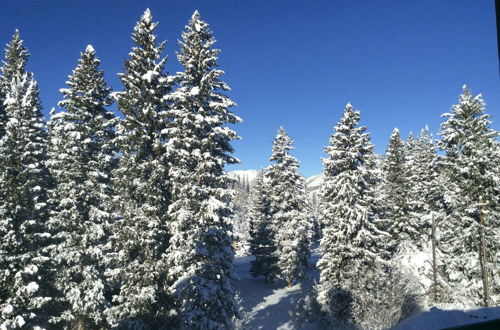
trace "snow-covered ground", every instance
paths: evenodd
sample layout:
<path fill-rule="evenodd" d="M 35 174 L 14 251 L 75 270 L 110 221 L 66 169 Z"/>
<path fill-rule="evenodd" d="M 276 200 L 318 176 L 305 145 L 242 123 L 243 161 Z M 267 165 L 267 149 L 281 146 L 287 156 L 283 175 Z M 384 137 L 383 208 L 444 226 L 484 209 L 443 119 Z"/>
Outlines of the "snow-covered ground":
<path fill-rule="evenodd" d="M 302 312 L 306 296 L 310 291 L 314 281 L 318 279 L 318 274 L 314 266 L 317 261 L 319 256 L 315 249 L 310 259 L 312 268 L 308 273 L 306 280 L 302 283 L 298 283 L 289 288 L 287 288 L 284 282 L 278 283 L 265 283 L 264 278 L 260 277 L 255 278 L 249 273 L 250 262 L 254 258 L 250 256 L 236 257 L 234 264 L 234 269 L 240 280 L 235 284 L 240 293 L 243 310 L 242 320 L 238 328 L 243 329 L 255 329 L 264 330 L 279 329 L 283 330 L 288 329 L 317 329 L 318 325 L 305 319 Z"/>
<path fill-rule="evenodd" d="M 425 329 L 427 330 L 440 329 L 457 326 L 500 319 L 500 307 L 482 308 L 471 310 L 443 309 L 436 307 L 429 308 L 431 309 L 420 314 L 402 321 L 396 329 L 401 330 L 420 330 Z"/>
<path fill-rule="evenodd" d="M 240 280 L 235 284 L 240 296 L 243 310 L 242 319 L 238 325 L 237 329 L 252 330 L 297 329 L 306 330 L 321 329 L 317 321 L 309 320 L 304 312 L 307 296 L 311 290 L 312 286 L 319 278 L 315 265 L 319 257 L 319 252 L 315 248 L 310 259 L 311 268 L 306 279 L 303 283 L 298 283 L 290 288 L 286 287 L 284 282 L 278 283 L 265 283 L 263 277 L 253 278 L 249 272 L 250 262 L 253 256 L 244 256 L 236 257 L 234 263 L 234 270 Z M 431 308 L 400 323 L 396 330 L 428 330 L 439 329 L 498 319 L 500 319 L 500 307 L 483 308 L 472 310 L 463 310 L 453 309 L 453 306 L 430 307 Z"/>
<path fill-rule="evenodd" d="M 311 193 L 319 191 L 320 188 L 324 180 L 324 175 L 323 173 L 319 173 L 319 174 L 314 175 L 306 179 L 306 184 L 308 192 Z"/>

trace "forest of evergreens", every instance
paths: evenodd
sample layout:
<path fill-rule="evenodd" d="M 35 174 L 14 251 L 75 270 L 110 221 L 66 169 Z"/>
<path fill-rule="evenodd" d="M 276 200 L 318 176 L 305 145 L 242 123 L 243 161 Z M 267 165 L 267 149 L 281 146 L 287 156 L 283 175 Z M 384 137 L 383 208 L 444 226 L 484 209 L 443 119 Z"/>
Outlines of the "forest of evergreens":
<path fill-rule="evenodd" d="M 457 104 L 444 114 L 437 140 L 425 127 L 418 136 L 403 139 L 397 129 L 393 131 L 385 155 L 375 155 L 367 128 L 359 125 L 361 114 L 348 103 L 325 148 L 324 179 L 317 200 L 312 202 L 299 169 L 299 162 L 291 153 L 294 143 L 282 126 L 278 131 L 272 147 L 271 165 L 261 170 L 247 195 L 243 209 L 234 180 L 226 173 L 226 165 L 238 163 L 231 142 L 239 138 L 232 125 L 242 121 L 231 109 L 236 104 L 228 97 L 229 86 L 223 81 L 212 31 L 196 10 L 182 33 L 177 58 L 183 70 L 173 75 L 166 74 L 165 42 L 158 41 L 151 12 L 146 10 L 131 33 L 134 44 L 119 76 L 123 88 L 113 94 L 105 79 L 96 50 L 90 45 L 82 52 L 61 93 L 58 111 L 52 110 L 48 121 L 44 120 L 37 82 L 27 67 L 29 55 L 18 30 L 8 42 L 0 75 L 0 329 L 229 329 L 240 316 L 233 267 L 236 216 L 247 232 L 252 274 L 290 286 L 305 279 L 311 247 L 319 241 L 319 281 L 314 289 L 318 315 L 326 327 L 388 328 L 412 314 L 423 301 L 468 307 L 500 305 L 500 144 L 485 109 L 484 100 L 464 86 Z M 426 286 L 403 269 L 404 259 L 425 250 L 434 252 L 430 270 L 422 275 L 430 280 Z M 119 115 L 109 109 L 114 102 Z"/>

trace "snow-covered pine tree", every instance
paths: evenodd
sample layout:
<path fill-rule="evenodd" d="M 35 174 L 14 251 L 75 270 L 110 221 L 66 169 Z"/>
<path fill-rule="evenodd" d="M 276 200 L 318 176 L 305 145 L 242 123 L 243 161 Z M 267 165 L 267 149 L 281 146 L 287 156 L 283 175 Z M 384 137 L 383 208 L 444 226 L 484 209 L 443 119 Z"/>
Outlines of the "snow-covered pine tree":
<path fill-rule="evenodd" d="M 320 211 L 320 204 L 319 199 L 318 192 L 314 192 L 311 194 L 309 194 L 308 206 L 309 210 L 308 212 L 311 216 L 312 225 L 311 238 L 310 240 L 312 245 L 320 241 L 321 235 Z M 306 186 L 307 189 L 307 183 Z"/>
<path fill-rule="evenodd" d="M 271 280 L 276 276 L 276 256 L 274 255 L 276 248 L 274 244 L 274 229 L 271 224 L 271 218 L 269 200 L 269 188 L 264 180 L 265 176 L 264 171 L 259 171 L 251 191 L 250 198 L 250 204 L 248 217 L 250 222 L 250 252 L 256 258 L 251 263 L 250 271 L 253 276 L 264 276 L 267 282 Z"/>
<path fill-rule="evenodd" d="M 440 270 L 442 262 L 438 244 L 438 233 L 435 229 L 437 224 L 444 219 L 445 207 L 443 192 L 442 176 L 440 174 L 440 158 L 437 154 L 434 139 L 426 126 L 416 139 L 409 138 L 406 143 L 408 171 L 410 192 L 409 197 L 411 209 L 409 216 L 415 219 L 416 228 L 419 233 L 418 251 L 419 257 L 415 258 L 415 253 L 408 253 L 398 256 L 404 259 L 403 263 L 412 268 L 413 272 L 417 274 L 420 280 L 421 292 L 431 301 L 443 301 L 447 286 L 442 277 Z M 423 263 L 415 264 L 416 261 L 424 256 L 428 257 Z M 434 261 L 433 256 L 433 251 L 436 257 Z M 401 263 L 401 259 L 395 262 Z"/>
<path fill-rule="evenodd" d="M 320 244 L 321 258 L 317 265 L 320 271 L 320 282 L 317 288 L 319 303 L 328 320 L 339 327 L 351 322 L 359 325 L 364 317 L 363 313 L 372 305 L 381 306 L 383 302 L 376 299 L 383 296 L 377 290 L 383 287 L 385 258 L 387 253 L 386 246 L 387 234 L 378 230 L 372 221 L 371 206 L 373 195 L 373 148 L 365 126 L 358 126 L 361 114 L 348 103 L 343 115 L 335 127 L 335 131 L 330 138 L 330 144 L 325 148 L 328 158 L 323 159 L 325 177 L 321 190 L 323 234 Z"/>
<path fill-rule="evenodd" d="M 250 236 L 249 238 L 249 229 L 248 210 L 250 206 L 249 203 L 249 194 L 250 196 L 248 177 L 245 176 L 241 177 L 237 176 L 231 186 L 234 193 L 233 200 L 233 214 L 231 218 L 231 221 L 233 229 L 233 245 L 235 253 L 236 254 L 246 255 L 248 253 Z"/>
<path fill-rule="evenodd" d="M 173 234 L 167 259 L 169 264 L 171 291 L 177 298 L 181 327 L 188 329 L 223 329 L 232 327 L 232 320 L 237 314 L 235 295 L 231 282 L 234 278 L 232 267 L 233 256 L 230 217 L 232 213 L 231 206 L 230 179 L 224 171 L 224 165 L 238 163 L 237 159 L 232 156 L 233 149 L 230 142 L 238 138 L 235 132 L 225 125 L 242 121 L 228 109 L 236 104 L 223 93 L 230 88 L 220 79 L 224 72 L 217 68 L 217 57 L 220 50 L 212 48 L 215 41 L 207 23 L 202 20 L 199 13 L 195 11 L 182 34 L 181 47 L 178 58 L 185 70 L 176 76 L 180 86 L 172 95 L 174 106 L 171 112 L 174 119 L 172 126 L 168 131 L 168 146 L 172 164 L 171 174 L 173 190 L 172 195 L 173 201 L 169 209 L 169 215 L 173 221 Z"/>
<path fill-rule="evenodd" d="M 287 281 L 289 287 L 294 281 L 303 279 L 308 266 L 309 250 L 309 235 L 311 228 L 311 216 L 307 214 L 305 187 L 305 180 L 298 171 L 299 161 L 289 153 L 293 147 L 293 141 L 287 134 L 284 128 L 281 126 L 273 143 L 273 152 L 270 160 L 276 162 L 267 169 L 266 178 L 269 189 L 269 204 L 270 202 L 272 239 L 274 239 L 276 266 L 277 276 Z"/>
<path fill-rule="evenodd" d="M 0 70 L 0 139 L 5 133 L 5 126 L 8 119 L 6 111 L 6 105 L 5 103 L 6 97 L 10 90 L 12 85 L 12 79 L 21 72 L 25 72 L 25 67 L 29 54 L 24 46 L 18 30 L 15 31 L 11 41 L 7 46 L 5 54 L 5 60 L 1 62 L 3 64 Z"/>
<path fill-rule="evenodd" d="M 81 56 L 67 83 L 68 88 L 61 89 L 64 98 L 58 105 L 65 109 L 51 117 L 48 166 L 55 184 L 49 199 L 52 210 L 49 223 L 53 238 L 51 253 L 57 269 L 56 286 L 63 296 L 61 303 L 65 308 L 61 318 L 61 326 L 81 328 L 97 328 L 106 326 L 104 312 L 109 305 L 107 282 L 104 275 L 105 248 L 113 215 L 111 208 L 111 174 L 115 162 L 115 153 L 112 143 L 114 136 L 115 116 L 105 108 L 111 104 L 110 91 L 104 80 L 103 72 L 98 69 L 100 61 L 96 56 L 93 47 L 89 45 Z"/>
<path fill-rule="evenodd" d="M 476 306 L 500 303 L 500 276 L 498 270 L 498 263 L 500 259 L 500 203 L 500 177 L 499 173 L 500 149 L 497 138 L 499 133 L 491 128 L 490 116 L 485 113 L 485 104 L 481 95 L 473 96 L 465 85 L 458 104 L 452 107 L 451 112 L 443 115 L 445 119 L 441 126 L 439 146 L 446 154 L 443 163 L 443 173 L 446 179 L 445 197 L 450 211 L 445 220 L 440 222 L 442 235 L 441 240 L 441 248 L 445 255 L 445 270 L 456 300 L 468 306 Z M 484 295 L 489 288 L 489 299 Z M 484 281 L 487 275 L 488 284 Z M 487 268 L 489 272 L 483 272 Z"/>
<path fill-rule="evenodd" d="M 430 136 L 427 128 L 420 131 L 420 134 L 416 140 L 411 134 L 406 143 L 406 148 L 408 175 L 411 183 L 408 187 L 410 191 L 409 196 L 412 205 L 411 210 L 411 216 L 417 219 L 417 229 L 419 233 L 421 244 L 418 245 L 422 247 L 427 243 L 430 236 L 430 210 L 429 199 L 427 195 L 432 191 L 428 188 L 434 187 L 436 183 L 435 179 L 438 173 L 435 167 L 437 157 L 432 137 Z"/>
<path fill-rule="evenodd" d="M 51 287 L 51 268 L 50 261 L 42 252 L 46 246 L 50 237 L 47 231 L 47 189 L 50 182 L 48 172 L 45 166 L 46 154 L 46 136 L 45 125 L 41 110 L 38 86 L 31 73 L 25 71 L 25 65 L 28 55 L 17 30 L 11 42 L 7 45 L 6 58 L 2 70 L 2 88 L 5 94 L 5 108 L 8 119 L 5 126 L 5 134 L 0 141 L 0 297 L 0 327 L 7 329 L 46 327 L 56 307 L 51 305 L 51 298 L 54 294 Z"/>
<path fill-rule="evenodd" d="M 165 282 L 166 274 L 165 253 L 169 244 L 170 228 L 167 212 L 170 201 L 169 161 L 167 156 L 166 139 L 166 130 L 170 122 L 168 115 L 169 106 L 163 97 L 171 91 L 171 82 L 164 70 L 166 59 L 161 56 L 165 43 L 158 43 L 155 33 L 157 23 L 153 22 L 151 12 L 147 9 L 135 26 L 132 38 L 135 44 L 125 63 L 125 72 L 119 75 L 125 90 L 113 94 L 124 117 L 118 123 L 116 133 L 116 144 L 120 153 L 119 165 L 114 174 L 114 188 L 117 194 L 115 203 L 119 218 L 115 223 L 110 241 L 113 250 L 111 254 L 112 268 L 109 272 L 110 279 L 116 290 L 113 299 L 113 305 L 107 312 L 110 324 L 124 328 L 158 328 L 167 327 L 171 308 L 170 300 L 166 291 Z"/>
<path fill-rule="evenodd" d="M 409 174 L 410 172 L 411 174 L 413 161 L 412 157 L 415 147 L 416 149 L 417 140 L 414 135 L 412 131 L 410 131 L 407 140 L 403 142 L 405 150 L 404 152 L 406 157 L 405 158 L 407 165 Z"/>
<path fill-rule="evenodd" d="M 418 220 L 412 215 L 413 206 L 410 194 L 410 185 L 409 176 L 408 157 L 404 143 L 400 136 L 399 130 L 395 128 L 392 133 L 382 165 L 382 181 L 380 185 L 382 215 L 381 215 L 383 226 L 381 227 L 391 235 L 390 248 L 393 255 L 416 245 L 415 244 L 420 243 L 420 238 Z"/>
<path fill-rule="evenodd" d="M 5 97 L 4 86 L 2 86 L 3 82 L 1 72 L 3 68 L 4 67 L 0 67 L 0 140 L 5 134 L 5 127 L 7 119 L 4 102 L 5 102 Z"/>

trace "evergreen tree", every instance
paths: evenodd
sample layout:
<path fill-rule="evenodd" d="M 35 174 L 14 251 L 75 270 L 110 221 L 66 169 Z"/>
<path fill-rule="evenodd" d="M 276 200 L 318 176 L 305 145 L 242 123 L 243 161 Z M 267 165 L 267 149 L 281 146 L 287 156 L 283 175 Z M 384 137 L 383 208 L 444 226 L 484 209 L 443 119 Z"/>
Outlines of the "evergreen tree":
<path fill-rule="evenodd" d="M 16 30 L 10 42 L 7 46 L 5 56 L 5 60 L 1 62 L 3 65 L 0 69 L 1 74 L 0 77 L 0 139 L 5 135 L 5 126 L 8 119 L 6 111 L 6 105 L 5 103 L 7 95 L 10 91 L 12 86 L 12 82 L 15 77 L 20 78 L 19 73 L 26 71 L 25 68 L 29 54 L 24 46 L 18 30 Z"/>
<path fill-rule="evenodd" d="M 378 290 L 383 286 L 385 274 L 386 242 L 387 234 L 378 230 L 373 223 L 371 205 L 373 201 L 373 146 L 370 142 L 369 134 L 365 132 L 366 128 L 358 125 L 360 118 L 360 113 L 347 104 L 344 114 L 335 127 L 335 131 L 330 138 L 330 145 L 324 148 L 329 157 L 323 160 L 325 178 L 321 189 L 323 236 L 320 243 L 321 258 L 317 265 L 320 271 L 320 282 L 318 286 L 318 302 L 330 321 L 337 326 L 344 326 L 351 322 L 360 325 L 366 311 L 371 305 L 382 306 L 387 303 L 379 299 L 382 295 Z"/>
<path fill-rule="evenodd" d="M 129 59 L 125 63 L 125 72 L 119 75 L 125 90 L 114 94 L 123 117 L 117 126 L 116 135 L 116 144 L 121 154 L 118 168 L 115 172 L 114 187 L 117 193 L 116 205 L 119 218 L 115 223 L 112 236 L 110 240 L 113 252 L 111 256 L 112 270 L 109 271 L 110 279 L 116 289 L 113 299 L 113 305 L 108 311 L 109 322 L 114 326 L 125 328 L 159 328 L 168 326 L 171 305 L 165 286 L 166 273 L 165 254 L 169 244 L 170 232 L 167 210 L 170 202 L 169 160 L 167 156 L 166 131 L 170 122 L 168 115 L 169 104 L 165 101 L 165 97 L 171 90 L 171 81 L 164 71 L 166 59 L 161 57 L 165 42 L 157 43 L 155 32 L 157 26 L 148 8 L 135 26 L 132 38 L 136 46 L 132 48 Z"/>
<path fill-rule="evenodd" d="M 232 213 L 231 206 L 230 181 L 224 170 L 224 165 L 238 163 L 237 159 L 232 156 L 233 149 L 229 142 L 239 137 L 225 124 L 233 124 L 242 121 L 228 109 L 236 104 L 223 93 L 230 89 L 220 78 L 224 72 L 217 68 L 217 56 L 220 50 L 211 48 L 215 42 L 207 23 L 200 19 L 200 14 L 195 11 L 184 31 L 180 42 L 181 50 L 177 57 L 185 70 L 176 76 L 180 86 L 172 95 L 174 106 L 171 112 L 174 119 L 172 127 L 168 129 L 168 145 L 172 162 L 172 193 L 173 201 L 169 209 L 169 215 L 173 220 L 173 233 L 170 249 L 167 258 L 170 269 L 171 292 L 177 297 L 178 307 L 182 327 L 189 329 L 219 329 L 231 327 L 233 317 L 237 315 L 237 306 L 234 298 L 235 294 L 231 282 L 234 278 L 232 267 L 233 256 L 230 217 Z"/>
<path fill-rule="evenodd" d="M 410 183 L 409 179 L 410 175 L 408 164 L 408 157 L 404 143 L 400 136 L 399 130 L 395 128 L 391 136 L 384 160 L 382 164 L 382 181 L 380 185 L 381 194 L 382 216 L 383 229 L 391 235 L 391 252 L 395 254 L 407 249 L 412 248 L 415 244 L 420 242 L 418 220 L 412 215 L 413 206 L 410 194 Z"/>
<path fill-rule="evenodd" d="M 500 282 L 498 270 L 498 260 L 500 260 L 499 206 L 500 190 L 500 179 L 499 170 L 500 150 L 497 138 L 498 132 L 490 128 L 489 115 L 485 114 L 485 105 L 481 95 L 473 96 L 468 88 L 464 86 L 457 105 L 452 106 L 451 112 L 443 115 L 445 119 L 441 126 L 439 147 L 447 153 L 443 163 L 443 173 L 446 179 L 445 197 L 449 205 L 449 213 L 444 221 L 441 221 L 441 248 L 445 255 L 445 270 L 456 300 L 470 306 L 498 304 L 500 296 Z M 487 300 L 486 292 L 491 296 Z"/>
<path fill-rule="evenodd" d="M 287 281 L 289 287 L 293 281 L 303 279 L 308 266 L 309 246 L 310 219 L 306 213 L 305 181 L 298 171 L 299 163 L 289 152 L 293 147 L 293 142 L 281 126 L 273 143 L 273 153 L 270 159 L 276 163 L 271 165 L 266 174 L 269 188 L 269 198 L 274 244 L 276 248 L 275 252 L 277 275 Z"/>
<path fill-rule="evenodd" d="M 417 139 L 409 138 L 406 144 L 407 159 L 409 188 L 409 199 L 410 211 L 408 215 L 414 219 L 419 236 L 414 249 L 420 256 L 416 258 L 414 253 L 402 253 L 394 262 L 404 264 L 408 267 L 417 267 L 411 270 L 419 277 L 420 292 L 430 301 L 435 302 L 444 301 L 449 289 L 442 276 L 442 263 L 439 245 L 439 234 L 437 230 L 437 224 L 443 221 L 446 207 L 443 194 L 443 181 L 441 173 L 441 161 L 436 152 L 435 142 L 427 128 L 422 129 Z M 422 256 L 430 256 L 426 261 L 422 260 Z M 420 264 L 417 263 L 420 258 Z"/>
<path fill-rule="evenodd" d="M 92 46 L 88 46 L 81 56 L 75 69 L 69 77 L 68 88 L 60 90 L 65 98 L 58 105 L 66 110 L 52 116 L 51 121 L 49 160 L 48 164 L 56 186 L 50 197 L 50 203 L 53 208 L 51 215 L 50 225 L 54 240 L 51 252 L 57 268 L 56 286 L 63 294 L 63 301 L 65 308 L 62 318 L 67 326 L 88 327 L 94 328 L 105 326 L 104 311 L 109 305 L 106 295 L 107 284 L 104 275 L 105 244 L 109 235 L 109 227 L 113 219 L 113 213 L 111 209 L 111 173 L 115 160 L 112 143 L 115 120 L 113 113 L 105 109 L 111 104 L 110 91 L 104 80 L 103 73 L 98 67 L 100 62 Z"/>
<path fill-rule="evenodd" d="M 237 176 L 235 181 L 231 184 L 234 195 L 232 200 L 233 204 L 233 214 L 231 218 L 231 224 L 233 228 L 233 246 L 236 254 L 246 255 L 248 253 L 249 245 L 249 228 L 250 224 L 248 219 L 249 207 L 249 194 L 250 196 L 248 178 L 245 176 L 241 177 Z"/>
<path fill-rule="evenodd" d="M 419 246 L 423 247 L 429 240 L 431 232 L 431 217 L 432 213 L 438 218 L 443 209 L 442 200 L 442 194 L 439 188 L 439 174 L 438 159 L 433 139 L 427 128 L 422 129 L 417 139 L 408 140 L 407 145 L 408 162 L 410 189 L 409 197 L 411 201 L 412 208 L 410 216 L 414 218 L 417 231 L 419 232 Z"/>
<path fill-rule="evenodd" d="M 0 312 L 0 323 L 2 328 L 27 328 L 47 326 L 52 311 L 56 309 L 51 303 L 52 289 L 50 285 L 51 281 L 50 260 L 42 253 L 50 236 L 47 231 L 47 204 L 46 193 L 50 180 L 45 166 L 46 150 L 46 137 L 45 126 L 41 111 L 38 86 L 31 73 L 25 71 L 25 65 L 28 55 L 17 30 L 7 48 L 3 69 L 2 88 L 5 94 L 4 104 L 8 119 L 5 126 L 5 134 L 0 141 Z"/>
<path fill-rule="evenodd" d="M 275 267 L 276 263 L 275 252 L 276 248 L 274 244 L 274 232 L 271 223 L 271 218 L 268 192 L 269 188 L 265 181 L 265 175 L 263 171 L 260 171 L 255 179 L 253 189 L 252 187 L 250 198 L 250 208 L 248 216 L 250 223 L 250 252 L 256 258 L 251 263 L 250 271 L 253 276 L 264 276 L 267 282 L 271 280 L 276 276 L 276 271 Z"/>

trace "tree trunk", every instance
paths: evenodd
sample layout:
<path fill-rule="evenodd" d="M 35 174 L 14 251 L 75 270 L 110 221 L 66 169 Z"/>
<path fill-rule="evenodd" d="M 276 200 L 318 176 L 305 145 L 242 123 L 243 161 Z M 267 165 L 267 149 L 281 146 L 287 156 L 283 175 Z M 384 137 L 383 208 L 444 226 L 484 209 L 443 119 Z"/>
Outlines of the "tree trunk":
<path fill-rule="evenodd" d="M 434 304 L 437 300 L 438 293 L 437 282 L 437 272 L 436 251 L 436 245 L 435 228 L 435 224 L 434 213 L 432 213 L 432 225 L 431 223 L 432 229 L 431 235 L 432 237 L 432 255 L 433 263 L 432 261 L 433 275 L 433 294 Z"/>
<path fill-rule="evenodd" d="M 481 246 L 481 253 L 480 251 L 481 258 L 482 272 L 483 292 L 484 306 L 487 307 L 489 306 L 489 291 L 488 270 L 488 266 L 487 249 L 484 225 L 485 227 L 485 221 L 483 211 L 483 200 L 481 195 L 480 200 L 480 224 Z"/>

